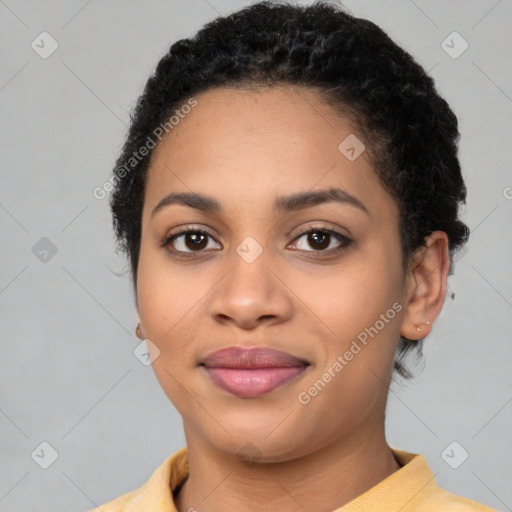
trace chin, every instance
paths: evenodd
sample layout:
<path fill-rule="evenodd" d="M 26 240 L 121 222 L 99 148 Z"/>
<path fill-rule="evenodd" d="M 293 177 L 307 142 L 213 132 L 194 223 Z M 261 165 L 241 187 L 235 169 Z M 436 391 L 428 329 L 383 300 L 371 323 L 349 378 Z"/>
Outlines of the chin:
<path fill-rule="evenodd" d="M 310 435 L 312 440 L 308 441 L 307 434 L 300 432 L 297 425 L 290 425 L 286 428 L 282 428 L 279 432 L 275 430 L 278 423 L 274 420 L 271 427 L 261 430 L 252 424 L 242 427 L 238 423 L 236 431 L 232 424 L 226 425 L 226 429 L 232 436 L 223 431 L 223 435 L 219 435 L 218 429 L 211 437 L 208 432 L 203 432 L 206 441 L 215 449 L 249 464 L 268 463 L 278 463 L 287 462 L 307 455 L 315 449 L 314 442 L 315 434 Z"/>

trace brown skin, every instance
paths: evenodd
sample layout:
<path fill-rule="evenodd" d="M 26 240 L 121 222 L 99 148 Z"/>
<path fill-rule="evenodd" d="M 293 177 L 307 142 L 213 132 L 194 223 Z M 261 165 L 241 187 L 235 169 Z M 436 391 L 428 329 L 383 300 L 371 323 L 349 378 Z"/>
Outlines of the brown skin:
<path fill-rule="evenodd" d="M 450 262 L 446 234 L 436 230 L 410 259 L 408 273 L 402 269 L 397 205 L 376 177 L 365 152 L 352 163 L 337 149 L 341 141 L 356 130 L 309 89 L 282 86 L 258 91 L 217 89 L 195 96 L 199 104 L 162 140 L 152 157 L 146 186 L 137 285 L 137 303 L 143 337 L 151 340 L 161 351 L 153 366 L 158 382 L 182 416 L 189 454 L 190 475 L 175 501 L 180 512 L 193 507 L 200 511 L 331 511 L 346 504 L 399 468 L 384 436 L 384 415 L 394 356 L 400 334 L 412 340 L 427 336 L 443 305 Z M 237 345 L 273 347 L 309 361 L 310 367 L 297 378 L 259 398 L 239 398 L 215 386 L 198 363 L 206 355 L 218 349 Z M 306 406 L 298 402 L 299 393 L 308 390 L 349 347 L 359 333 L 374 323 L 397 301 L 403 308 Z M 337 186 L 361 200 L 369 214 L 351 205 L 330 202 L 285 214 L 273 212 L 274 197 Z M 184 205 L 169 205 L 151 217 L 152 208 L 169 192 L 196 192 L 217 198 L 224 211 L 211 215 Z M 335 255 L 334 250 L 341 245 L 333 236 L 322 251 L 304 232 L 313 226 L 332 229 L 354 241 Z M 210 232 L 199 254 L 190 238 L 183 235 L 165 248 L 160 245 L 168 235 L 189 224 Z M 252 264 L 241 258 L 235 248 L 249 235 L 264 249 Z M 260 456 L 258 463 L 246 462 L 249 442 Z M 192 259 L 179 259 L 171 249 L 192 255 Z"/>

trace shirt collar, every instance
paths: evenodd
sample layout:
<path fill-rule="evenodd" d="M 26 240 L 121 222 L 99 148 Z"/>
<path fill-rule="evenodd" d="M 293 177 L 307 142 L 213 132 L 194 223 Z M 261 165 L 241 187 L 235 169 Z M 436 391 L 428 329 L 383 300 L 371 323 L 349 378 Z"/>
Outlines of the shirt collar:
<path fill-rule="evenodd" d="M 391 449 L 395 458 L 402 467 L 368 490 L 334 512 L 359 512 L 368 510 L 393 511 L 415 509 L 416 502 L 424 500 L 426 495 L 431 493 L 437 486 L 434 475 L 422 455 L 411 453 L 396 449 Z"/>
<path fill-rule="evenodd" d="M 379 503 L 379 510 L 400 510 L 424 497 L 424 492 L 429 492 L 436 487 L 435 476 L 430 469 L 422 455 L 411 453 L 396 449 L 392 449 L 394 456 L 402 467 L 398 470 L 350 502 L 333 512 L 359 512 L 363 510 L 372 510 Z M 176 510 L 172 493 L 187 477 L 189 469 L 187 451 L 186 446 L 164 460 L 162 464 L 156 469 L 148 481 L 136 491 L 124 510 L 128 512 L 138 512 L 142 510 L 150 510 L 154 512 L 167 512 Z"/>

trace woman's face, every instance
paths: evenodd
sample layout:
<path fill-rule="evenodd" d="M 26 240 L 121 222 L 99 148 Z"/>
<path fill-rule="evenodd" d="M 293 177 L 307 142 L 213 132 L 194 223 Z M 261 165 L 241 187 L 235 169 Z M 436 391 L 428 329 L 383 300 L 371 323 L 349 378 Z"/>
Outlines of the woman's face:
<path fill-rule="evenodd" d="M 143 336 L 150 340 L 154 371 L 164 391 L 182 415 L 188 441 L 233 454 L 256 454 L 266 460 L 290 460 L 330 445 L 374 434 L 382 425 L 389 378 L 404 315 L 408 285 L 402 270 L 397 206 L 376 177 L 361 146 L 351 138 L 339 146 L 355 129 L 305 88 L 277 87 L 259 91 L 218 89 L 197 95 L 197 105 L 170 131 L 155 150 L 147 176 L 137 286 L 137 302 Z M 191 194 L 197 201 L 174 202 L 156 206 L 169 194 Z M 237 347 L 256 351 L 214 352 Z M 178 235 L 165 245 L 165 241 L 184 228 L 191 233 Z M 334 191 L 319 201 L 319 191 Z M 264 349 L 274 349 L 289 355 L 269 353 Z M 292 199 L 304 193 L 305 201 Z"/>

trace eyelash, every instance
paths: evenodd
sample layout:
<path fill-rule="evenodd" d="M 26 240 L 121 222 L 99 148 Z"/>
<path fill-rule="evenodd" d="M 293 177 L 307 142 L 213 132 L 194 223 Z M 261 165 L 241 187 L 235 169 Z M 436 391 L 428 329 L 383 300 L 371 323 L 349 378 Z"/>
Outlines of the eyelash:
<path fill-rule="evenodd" d="M 307 230 L 297 235 L 293 240 L 294 241 L 313 233 L 318 233 L 327 234 L 335 238 L 340 244 L 340 246 L 333 249 L 325 250 L 316 250 L 306 251 L 304 252 L 322 253 L 331 256 L 336 255 L 349 247 L 353 242 L 353 240 L 337 232 L 327 228 L 321 227 L 312 227 Z M 168 247 L 174 240 L 183 235 L 190 234 L 200 234 L 215 239 L 207 231 L 196 228 L 186 227 L 181 230 L 165 238 L 161 245 L 163 247 Z M 195 258 L 194 254 L 204 252 L 204 249 L 196 251 L 180 251 L 168 249 L 170 253 L 178 257 L 185 258 Z"/>

